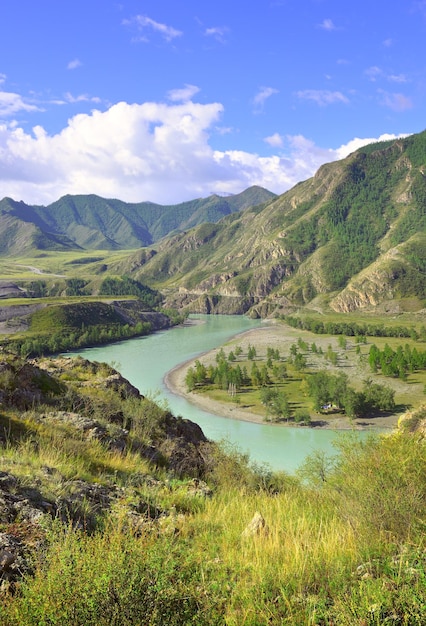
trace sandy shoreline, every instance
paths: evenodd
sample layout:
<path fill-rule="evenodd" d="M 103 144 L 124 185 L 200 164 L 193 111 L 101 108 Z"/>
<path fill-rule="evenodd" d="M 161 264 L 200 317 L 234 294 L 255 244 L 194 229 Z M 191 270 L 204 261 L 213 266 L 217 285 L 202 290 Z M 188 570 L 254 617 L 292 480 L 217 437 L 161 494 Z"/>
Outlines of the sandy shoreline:
<path fill-rule="evenodd" d="M 171 392 L 186 398 L 193 405 L 210 413 L 223 417 L 256 423 L 264 424 L 265 422 L 262 416 L 251 412 L 242 406 L 216 401 L 201 393 L 187 392 L 185 379 L 188 368 L 199 358 L 204 364 L 215 361 L 215 356 L 220 347 L 211 351 L 206 352 L 177 366 L 167 373 L 164 379 L 164 383 Z M 226 346 L 241 345 L 245 350 L 249 343 L 261 349 L 267 346 L 279 346 L 281 353 L 285 354 L 293 342 L 301 335 L 301 331 L 270 322 L 259 328 L 246 331 L 227 342 Z M 391 429 L 395 427 L 398 419 L 398 415 L 370 418 L 364 418 L 353 421 L 344 416 L 313 415 L 311 428 L 326 428 L 336 430 L 348 430 Z M 296 425 L 292 422 L 275 424 L 276 428 Z M 314 338 L 318 346 L 321 342 L 321 338 Z M 331 339 L 327 338 L 323 341 L 329 343 Z"/>

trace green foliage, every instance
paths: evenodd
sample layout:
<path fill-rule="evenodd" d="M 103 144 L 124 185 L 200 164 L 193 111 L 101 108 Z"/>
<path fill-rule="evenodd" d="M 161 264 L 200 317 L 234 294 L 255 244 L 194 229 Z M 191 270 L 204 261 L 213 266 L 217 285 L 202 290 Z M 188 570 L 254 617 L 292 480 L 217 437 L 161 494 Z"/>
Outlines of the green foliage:
<path fill-rule="evenodd" d="M 391 411 L 395 408 L 394 391 L 385 385 L 375 383 L 369 378 L 364 381 L 363 391 L 357 392 L 348 385 L 348 375 L 340 372 L 336 375 L 322 370 L 311 374 L 307 380 L 309 393 L 314 402 L 314 408 L 318 411 L 326 411 L 332 409 L 342 410 L 350 417 L 372 416 L 377 413 L 385 411 Z"/>
<path fill-rule="evenodd" d="M 3 623 L 9 626 L 128 626 L 136 624 L 162 624 L 179 625 L 193 623 L 194 616 L 208 609 L 210 623 L 220 623 L 216 612 L 221 603 L 199 597 L 197 586 L 201 584 L 200 572 L 191 557 L 181 560 L 179 551 L 172 540 L 147 534 L 143 539 L 132 535 L 122 521 L 115 529 L 113 524 L 91 537 L 76 530 L 53 530 L 47 555 L 48 569 L 39 563 L 33 580 L 24 586 L 12 610 L 5 608 L 0 614 Z"/>
<path fill-rule="evenodd" d="M 142 399 L 129 397 L 125 399 L 121 410 L 123 414 L 123 426 L 130 431 L 132 438 L 141 441 L 147 445 L 150 445 L 157 441 L 161 440 L 161 437 L 164 432 L 164 425 L 168 414 L 168 410 L 166 406 L 162 405 L 158 398 L 154 397 L 146 397 Z"/>
<path fill-rule="evenodd" d="M 2 518 L 2 532 L 30 545 L 31 569 L 18 584 L 3 582 L 0 600 L 0 624 L 7 626 L 80 626 L 193 625 L 340 624 L 422 624 L 426 602 L 426 558 L 424 548 L 426 505 L 426 446 L 422 430 L 425 408 L 408 417 L 400 432 L 363 438 L 342 435 L 336 442 L 336 454 L 315 453 L 306 461 L 297 478 L 275 473 L 267 466 L 252 463 L 249 455 L 226 443 L 215 444 L 206 455 L 206 479 L 213 492 L 207 497 L 190 492 L 201 483 L 177 478 L 151 466 L 140 456 L 148 446 L 167 436 L 164 426 L 171 418 L 166 406 L 158 405 L 153 397 L 140 400 L 104 387 L 102 380 L 112 372 L 111 366 L 77 360 L 65 373 L 61 361 L 61 379 L 66 388 L 53 398 L 56 407 L 98 420 L 104 428 L 118 429 L 117 421 L 130 431 L 127 449 L 113 450 L 67 425 L 48 421 L 48 406 L 35 406 L 18 417 L 16 408 L 6 420 L 7 406 L 3 403 L 0 425 L 8 443 L 2 447 L 2 471 L 18 475 L 17 484 L 3 498 L 5 503 L 18 501 L 16 492 L 22 490 L 30 502 L 36 492 L 43 503 L 57 503 L 66 491 L 88 481 L 91 489 L 118 495 L 109 509 L 106 504 L 99 515 L 99 504 L 81 500 L 75 503 L 76 516 L 62 523 L 59 515 L 29 522 Z M 329 386 L 334 394 L 345 396 L 349 390 L 346 376 L 317 379 L 317 388 Z M 14 391 L 24 363 L 10 357 L 1 374 L 11 370 L 14 376 L 3 376 L 4 385 Z M 367 378 L 362 392 L 364 401 L 377 402 L 384 389 Z M 245 532 L 256 511 L 261 513 L 266 525 L 251 537 Z M 31 382 L 48 394 L 56 390 L 44 371 Z M 281 390 L 265 386 L 259 391 L 269 403 L 278 400 Z M 294 415 L 295 422 L 308 421 L 307 412 L 299 408 Z M 193 368 L 201 378 L 210 375 L 201 362 Z M 225 358 L 216 363 L 218 368 L 231 363 Z M 4 474 L 2 490 L 7 491 L 8 480 Z M 252 363 L 260 371 L 259 360 Z M 54 369 L 55 361 L 45 364 Z"/>
<path fill-rule="evenodd" d="M 289 419 L 291 415 L 290 406 L 285 393 L 277 388 L 263 387 L 260 396 L 262 404 L 266 407 L 267 411 L 266 417 L 266 421 L 279 421 L 282 419 Z"/>
<path fill-rule="evenodd" d="M 420 338 L 414 326 L 409 327 L 397 325 L 387 326 L 383 324 L 371 323 L 363 323 L 352 321 L 339 322 L 333 321 L 326 321 L 309 317 L 299 317 L 285 314 L 282 318 L 289 326 L 309 331 L 318 334 L 343 335 L 356 337 L 358 341 L 365 341 L 365 336 L 376 337 L 409 337 L 415 339 Z"/>
<path fill-rule="evenodd" d="M 372 436 L 362 441 L 351 437 L 340 440 L 337 445 L 340 454 L 336 457 L 336 473 L 329 479 L 335 489 L 339 489 L 341 494 L 340 506 L 342 514 L 350 521 L 356 524 L 358 532 L 365 536 L 373 532 L 388 532 L 398 541 L 422 529 L 423 523 L 421 512 L 426 494 L 426 468 L 425 445 L 419 445 L 409 436 L 399 433 L 382 439 Z"/>
<path fill-rule="evenodd" d="M 92 326 L 94 319 L 98 325 L 107 324 L 120 324 L 122 319 L 111 305 L 99 302 L 79 302 L 77 303 L 48 306 L 34 312 L 31 316 L 30 328 L 32 332 L 51 332 L 52 330 L 59 331 L 67 329 L 80 329 L 86 326 Z"/>
<path fill-rule="evenodd" d="M 34 334 L 26 338 L 7 340 L 7 349 L 23 357 L 32 357 L 58 353 L 69 350 L 92 346 L 149 334 L 152 330 L 151 322 L 139 322 L 132 326 L 121 323 L 115 323 L 92 325 L 72 329 L 65 327 L 60 331 L 47 334 L 45 330 L 44 334 Z"/>
<path fill-rule="evenodd" d="M 405 379 L 409 372 L 417 371 L 426 369 L 426 351 L 420 351 L 415 347 L 412 349 L 407 343 L 404 348 L 400 346 L 395 350 L 391 348 L 387 343 L 381 351 L 375 344 L 372 344 L 369 351 L 369 364 L 372 372 L 376 372 L 380 370 L 383 375 L 391 377 L 397 377 Z"/>
<path fill-rule="evenodd" d="M 76 278 L 71 278 L 66 281 L 66 296 L 81 296 L 88 295 L 85 289 L 89 281 L 85 280 Z"/>
<path fill-rule="evenodd" d="M 124 276 L 120 278 L 107 278 L 102 281 L 99 291 L 99 295 L 124 296 L 134 295 L 138 297 L 138 299 L 148 306 L 153 307 L 160 305 L 162 300 L 162 297 L 160 293 L 127 276 Z"/>

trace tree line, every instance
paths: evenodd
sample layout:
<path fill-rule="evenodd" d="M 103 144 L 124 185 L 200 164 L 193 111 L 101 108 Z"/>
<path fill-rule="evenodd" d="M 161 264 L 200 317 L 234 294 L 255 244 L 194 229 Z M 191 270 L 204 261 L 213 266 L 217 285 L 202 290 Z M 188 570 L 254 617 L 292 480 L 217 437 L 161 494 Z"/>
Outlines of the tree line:
<path fill-rule="evenodd" d="M 374 337 L 384 337 L 409 338 L 416 340 L 426 341 L 426 326 L 421 326 L 419 333 L 414 327 L 400 326 L 402 325 L 388 326 L 381 324 L 370 324 L 351 321 L 340 322 L 334 321 L 325 321 L 308 317 L 304 318 L 288 315 L 282 315 L 279 317 L 291 327 L 309 331 L 318 334 L 323 334 L 353 336 L 361 339 L 367 336 Z"/>
<path fill-rule="evenodd" d="M 3 341 L 2 344 L 7 350 L 23 357 L 35 357 L 87 347 L 98 345 L 149 334 L 152 330 L 152 324 L 149 322 L 139 322 L 134 325 L 125 324 L 93 325 L 49 334 Z"/>
<path fill-rule="evenodd" d="M 396 350 L 392 349 L 387 343 L 381 351 L 375 344 L 372 344 L 369 351 L 368 361 L 372 372 L 376 373 L 380 371 L 384 376 L 401 378 L 404 381 L 407 377 L 408 373 L 426 369 L 426 351 L 419 351 L 416 347 L 412 348 L 407 344 L 403 347 L 399 345 Z"/>

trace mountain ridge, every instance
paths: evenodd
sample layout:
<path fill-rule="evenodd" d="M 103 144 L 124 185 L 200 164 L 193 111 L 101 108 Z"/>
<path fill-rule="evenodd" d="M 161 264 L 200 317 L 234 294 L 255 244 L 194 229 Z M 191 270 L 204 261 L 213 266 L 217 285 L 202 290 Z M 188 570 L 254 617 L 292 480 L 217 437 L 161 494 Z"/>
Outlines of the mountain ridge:
<path fill-rule="evenodd" d="M 0 231 L 5 235 L 0 241 L 0 253 L 7 254 L 21 253 L 33 249 L 132 249 L 151 245 L 172 232 L 186 230 L 206 221 L 215 222 L 224 216 L 244 209 L 253 204 L 263 203 L 275 197 L 273 193 L 260 187 L 253 186 L 239 194 L 223 197 L 216 195 L 172 205 L 161 205 L 151 202 L 129 203 L 116 199 L 106 199 L 94 194 L 84 195 L 66 195 L 47 206 L 31 205 L 5 197 L 0 202 Z"/>
<path fill-rule="evenodd" d="M 169 303 L 197 312 L 263 313 L 291 305 L 304 306 L 319 300 L 338 312 L 379 305 L 382 301 L 417 297 L 417 308 L 423 308 L 426 289 L 425 267 L 426 229 L 426 132 L 406 138 L 367 146 L 338 161 L 323 165 L 312 178 L 302 182 L 265 205 L 246 209 L 240 213 L 226 216 L 216 224 L 203 224 L 186 233 L 181 233 L 160 242 L 156 248 L 157 254 L 141 267 L 132 269 L 135 277 L 169 293 Z"/>

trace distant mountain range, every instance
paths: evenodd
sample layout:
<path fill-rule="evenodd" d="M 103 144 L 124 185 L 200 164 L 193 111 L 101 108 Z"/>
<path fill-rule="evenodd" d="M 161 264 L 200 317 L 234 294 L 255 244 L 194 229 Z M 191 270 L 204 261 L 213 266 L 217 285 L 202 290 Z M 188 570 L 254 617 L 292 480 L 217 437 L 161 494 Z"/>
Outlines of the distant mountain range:
<path fill-rule="evenodd" d="M 130 204 L 117 200 L 106 200 L 96 196 L 67 196 L 46 207 L 32 206 L 6 198 L 0 202 L 0 252 L 5 256 L 32 250 L 99 249 L 139 249 L 120 261 L 103 259 L 85 266 L 85 271 L 95 275 L 128 276 L 162 292 L 168 305 L 196 312 L 249 313 L 262 316 L 297 306 L 345 311 L 382 306 L 383 311 L 420 310 L 426 307 L 426 131 L 407 138 L 372 144 L 362 148 L 342 160 L 323 165 L 313 177 L 279 196 L 259 187 L 252 187 L 240 194 L 228 197 L 212 196 L 172 206 L 162 206 L 151 203 Z"/>
<path fill-rule="evenodd" d="M 342 160 L 322 166 L 315 176 L 265 204 L 228 215 L 216 224 L 207 223 L 159 242 L 150 258 L 136 253 L 120 264 L 110 267 L 110 271 L 126 273 L 161 290 L 167 286 L 169 304 L 188 307 L 191 311 L 237 313 L 248 311 L 262 315 L 293 305 L 321 306 L 325 303 L 338 311 L 348 311 L 389 302 L 388 310 L 395 309 L 397 300 L 402 308 L 418 310 L 426 306 L 426 131 L 403 139 L 368 145 Z"/>
<path fill-rule="evenodd" d="M 0 201 L 0 255 L 22 254 L 34 250 L 63 250 L 72 248 L 91 249 L 133 249 L 150 245 L 173 232 L 185 231 L 203 222 L 216 222 L 225 216 L 268 201 L 277 196 L 261 187 L 252 187 L 239 194 L 223 197 L 216 195 L 174 205 L 164 206 L 149 202 L 129 203 L 114 199 L 105 199 L 95 195 L 68 195 L 47 206 L 33 206 L 7 198 Z"/>

